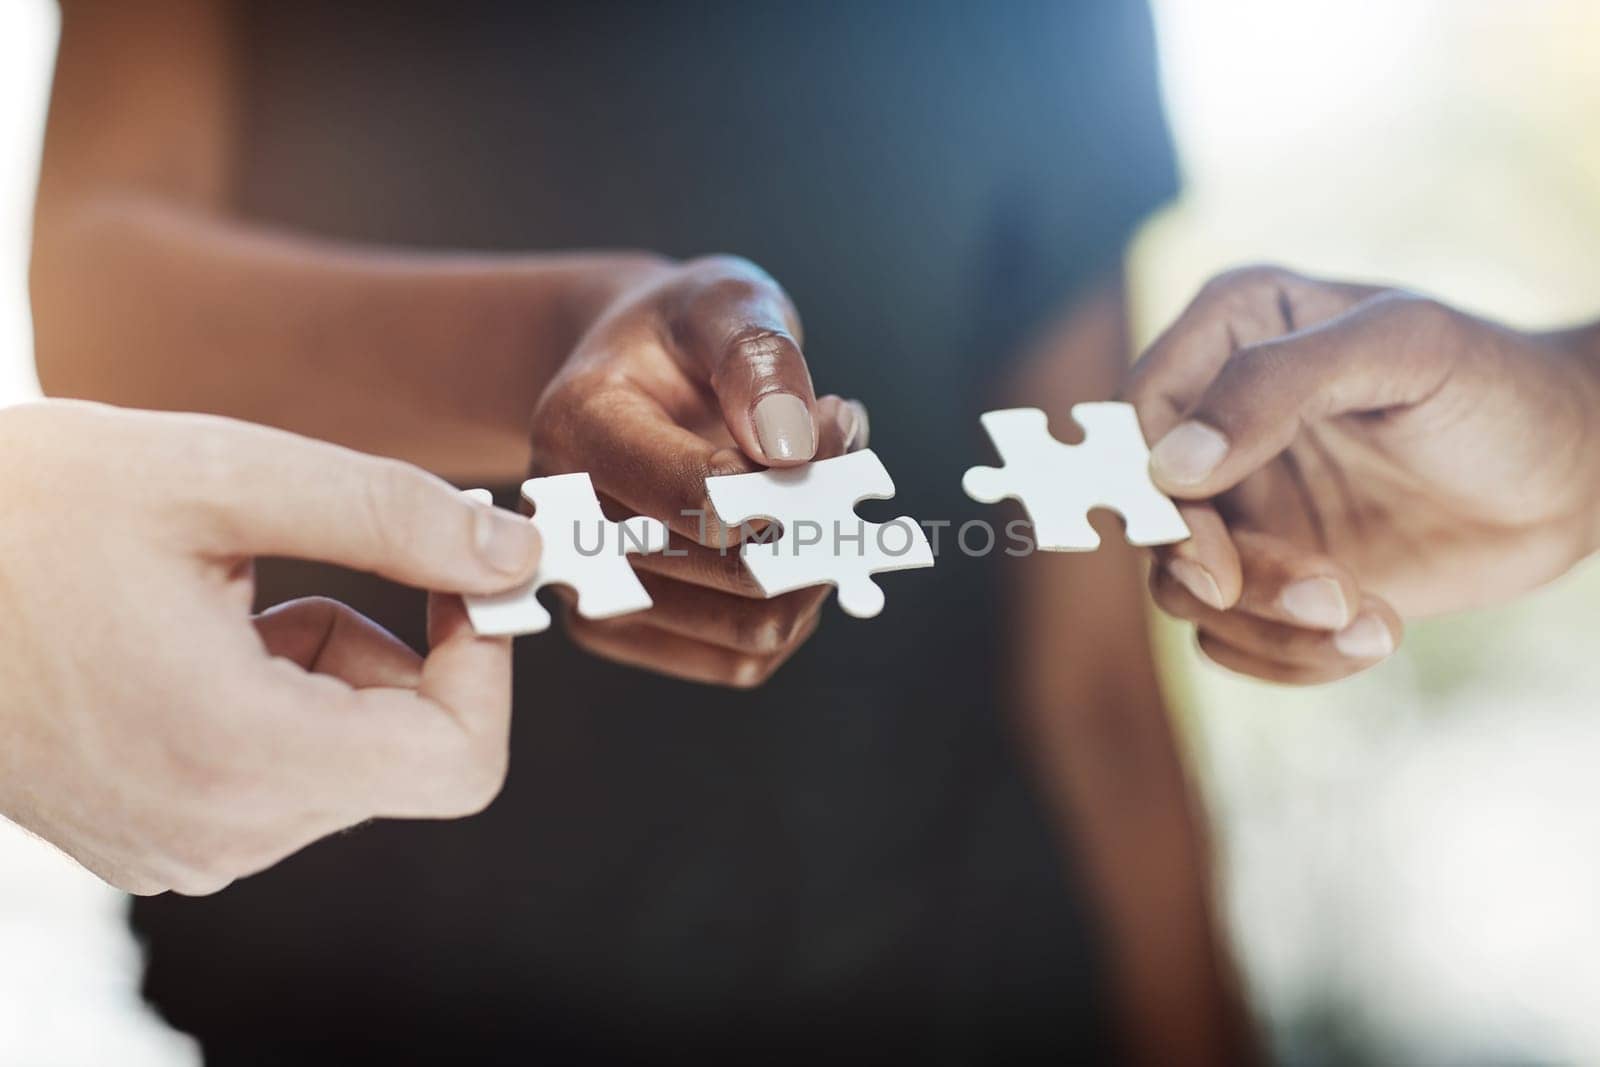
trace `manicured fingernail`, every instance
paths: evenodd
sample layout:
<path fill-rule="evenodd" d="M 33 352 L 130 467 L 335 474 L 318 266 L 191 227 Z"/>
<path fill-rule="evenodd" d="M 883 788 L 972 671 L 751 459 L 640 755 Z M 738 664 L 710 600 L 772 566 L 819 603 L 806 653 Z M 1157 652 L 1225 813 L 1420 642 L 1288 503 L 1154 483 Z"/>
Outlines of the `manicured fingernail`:
<path fill-rule="evenodd" d="M 759 443 L 768 459 L 785 460 L 809 460 L 815 452 L 814 428 L 808 407 L 802 399 L 792 394 L 776 393 L 763 397 L 754 408 L 753 417 Z"/>
<path fill-rule="evenodd" d="M 1349 608 L 1339 583 L 1330 578 L 1310 578 L 1297 581 L 1287 586 L 1280 595 L 1280 607 L 1295 621 L 1306 626 L 1322 629 L 1339 630 L 1345 627 L 1350 619 Z"/>
<path fill-rule="evenodd" d="M 851 413 L 844 447 L 846 453 L 868 446 L 870 439 L 870 420 L 866 407 L 858 400 L 846 400 L 845 409 Z"/>
<path fill-rule="evenodd" d="M 1347 627 L 1334 635 L 1334 643 L 1337 650 L 1346 657 L 1362 660 L 1376 660 L 1385 658 L 1394 651 L 1394 641 L 1387 626 L 1377 616 L 1368 614 L 1359 617 Z"/>
<path fill-rule="evenodd" d="M 478 507 L 474 520 L 474 542 L 480 557 L 494 569 L 507 574 L 518 575 L 530 572 L 536 564 L 540 549 L 539 532 L 527 519 L 508 511 L 490 506 Z"/>
<path fill-rule="evenodd" d="M 1217 430 L 1202 423 L 1190 421 L 1180 424 L 1164 436 L 1151 451 L 1150 462 L 1151 473 L 1157 481 L 1165 484 L 1183 486 L 1199 483 L 1212 473 L 1227 455 L 1230 446 L 1227 438 Z"/>
<path fill-rule="evenodd" d="M 1208 571 L 1193 561 L 1182 559 L 1173 559 L 1167 565 L 1168 571 L 1180 584 L 1198 599 L 1207 605 L 1218 610 L 1225 610 L 1219 586 Z"/>
<path fill-rule="evenodd" d="M 842 452 L 847 455 L 853 448 L 860 431 L 860 417 L 847 401 L 841 404 L 838 415 L 836 420 L 840 431 Z"/>

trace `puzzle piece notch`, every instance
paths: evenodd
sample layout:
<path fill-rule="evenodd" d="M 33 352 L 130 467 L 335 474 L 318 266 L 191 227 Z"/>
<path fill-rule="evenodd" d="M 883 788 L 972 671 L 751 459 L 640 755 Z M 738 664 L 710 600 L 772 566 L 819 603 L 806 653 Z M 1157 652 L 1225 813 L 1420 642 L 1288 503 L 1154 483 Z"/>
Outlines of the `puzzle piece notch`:
<path fill-rule="evenodd" d="M 862 500 L 893 498 L 895 487 L 880 459 L 869 449 L 797 467 L 707 478 L 707 494 L 721 521 L 730 527 L 756 518 L 773 520 L 782 527 L 782 535 L 770 541 L 745 543 L 740 556 L 766 597 L 821 584 L 835 585 L 840 608 L 854 617 L 869 618 L 882 612 L 886 596 L 871 576 L 876 573 L 933 566 L 933 553 L 922 527 L 907 515 L 882 523 L 866 522 L 853 510 Z"/>
<path fill-rule="evenodd" d="M 617 524 L 604 519 L 591 480 L 586 472 L 525 480 L 521 488 L 522 496 L 536 508 L 531 521 L 541 535 L 542 553 L 535 577 L 524 586 L 497 595 L 465 597 L 468 614 L 476 633 L 486 636 L 507 636 L 537 633 L 550 628 L 551 616 L 537 598 L 538 591 L 548 585 L 565 585 L 577 593 L 577 613 L 589 619 L 609 618 L 650 608 L 653 603 L 626 559 L 627 553 L 660 551 L 667 546 L 667 526 L 655 519 L 635 516 Z M 493 500 L 486 490 L 471 490 L 467 495 L 486 504 Z"/>
<path fill-rule="evenodd" d="M 1006 466 L 1002 467 L 973 467 L 966 472 L 962 485 L 969 497 L 984 504 L 1012 497 L 1019 499 L 1033 524 L 1037 547 L 1049 551 L 1086 551 L 1098 548 L 1101 540 L 1086 517 L 1091 509 L 1104 506 L 1123 517 L 1128 542 L 1141 546 L 1175 543 L 1192 536 L 1174 503 L 1154 486 L 1148 475 L 1149 451 L 1133 407 L 1121 402 L 1080 403 L 1071 408 L 1072 418 L 1086 433 L 1082 445 L 1063 444 L 1050 434 L 1046 412 L 1033 407 L 987 412 L 979 418 Z"/>

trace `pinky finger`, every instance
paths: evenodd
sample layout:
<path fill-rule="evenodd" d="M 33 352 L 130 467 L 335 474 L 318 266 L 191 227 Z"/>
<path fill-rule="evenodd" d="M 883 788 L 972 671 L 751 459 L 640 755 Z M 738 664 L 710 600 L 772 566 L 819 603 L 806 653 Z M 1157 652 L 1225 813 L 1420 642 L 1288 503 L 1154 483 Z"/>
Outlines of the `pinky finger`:
<path fill-rule="evenodd" d="M 1363 671 L 1374 665 L 1376 661 L 1330 660 L 1314 663 L 1288 663 L 1267 658 L 1228 643 L 1206 632 L 1200 632 L 1197 637 L 1198 646 L 1205 657 L 1217 665 L 1233 672 L 1266 681 L 1284 685 L 1305 686 L 1325 684 L 1343 679 Z"/>

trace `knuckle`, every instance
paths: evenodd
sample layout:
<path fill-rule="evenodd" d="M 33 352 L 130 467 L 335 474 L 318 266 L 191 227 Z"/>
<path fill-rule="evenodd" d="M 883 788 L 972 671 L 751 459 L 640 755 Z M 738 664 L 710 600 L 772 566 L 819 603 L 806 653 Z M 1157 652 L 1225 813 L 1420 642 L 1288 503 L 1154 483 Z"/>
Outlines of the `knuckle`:
<path fill-rule="evenodd" d="M 759 654 L 772 654 L 783 648 L 794 629 L 794 612 L 782 604 L 769 603 L 758 603 L 738 612 L 733 620 L 735 642 L 738 647 Z"/>
<path fill-rule="evenodd" d="M 805 642 L 816 631 L 825 601 L 820 599 L 797 599 L 785 607 L 780 618 L 781 639 L 778 651 L 792 650 Z"/>
<path fill-rule="evenodd" d="M 174 876 L 170 889 L 183 896 L 194 897 L 202 897 L 215 895 L 228 887 L 235 881 L 234 877 L 226 873 L 205 871 L 186 871 Z"/>
<path fill-rule="evenodd" d="M 474 761 L 470 769 L 462 775 L 456 794 L 453 814 L 460 818 L 478 814 L 486 810 L 498 797 L 503 790 L 508 775 L 508 761 L 503 751 L 497 759 L 479 759 Z"/>
<path fill-rule="evenodd" d="M 1275 341 L 1267 341 L 1242 348 L 1230 361 L 1219 381 L 1230 382 L 1237 386 L 1246 385 L 1253 388 L 1284 374 L 1295 359 L 1295 349 Z"/>
<path fill-rule="evenodd" d="M 361 520 L 372 543 L 377 546 L 381 554 L 390 559 L 408 558 L 417 550 L 419 533 L 411 517 L 423 511 L 427 488 L 411 469 L 394 461 L 378 460 L 363 484 L 358 506 Z"/>
<path fill-rule="evenodd" d="M 745 281 L 770 282 L 770 278 L 762 268 L 746 257 L 728 253 L 713 253 L 693 258 L 684 265 L 692 274 L 714 281 L 718 279 Z"/>
<path fill-rule="evenodd" d="M 509 772 L 509 747 L 503 737 L 471 736 L 467 738 L 465 754 L 456 762 L 455 787 L 452 792 L 450 815 L 461 817 L 479 814 L 490 806 L 503 790 Z"/>
<path fill-rule="evenodd" d="M 183 512 L 205 523 L 230 543 L 237 539 L 242 520 L 234 504 L 239 500 L 241 488 L 241 464 L 234 441 L 219 422 L 208 417 L 191 417 L 184 433 L 155 445 L 157 455 L 151 465 L 182 472 L 173 501 Z"/>
<path fill-rule="evenodd" d="M 1254 295 L 1265 289 L 1274 289 L 1293 275 L 1280 265 L 1264 262 L 1256 262 L 1236 266 L 1213 277 L 1201 291 L 1214 295 L 1243 293 Z"/>
<path fill-rule="evenodd" d="M 242 849 L 237 838 L 214 826 L 190 827 L 186 830 L 173 834 L 162 851 L 173 869 L 168 881 L 172 890 L 186 896 L 202 896 L 216 893 L 236 879 L 243 869 Z"/>
<path fill-rule="evenodd" d="M 606 366 L 598 366 L 567 375 L 550 386 L 536 403 L 530 426 L 530 440 L 537 458 L 547 463 L 569 451 L 573 442 L 586 439 L 589 428 L 617 425 L 623 416 L 621 397 L 632 389 L 621 370 Z"/>
<path fill-rule="evenodd" d="M 690 323 L 702 318 L 720 318 L 725 309 L 741 307 L 769 293 L 771 288 L 749 274 L 727 271 L 709 271 L 704 279 L 693 290 L 685 301 L 682 309 L 685 322 Z"/>
<path fill-rule="evenodd" d="M 529 429 L 530 442 L 537 456 L 547 456 L 555 453 L 561 444 L 571 439 L 572 413 L 584 391 L 582 383 L 571 378 L 566 378 L 553 383 L 541 396 L 535 405 Z"/>
<path fill-rule="evenodd" d="M 759 687 L 769 678 L 776 665 L 767 658 L 751 655 L 741 655 L 730 666 L 727 683 L 732 689 L 750 690 Z"/>
<path fill-rule="evenodd" d="M 723 342 L 732 362 L 742 362 L 745 373 L 752 370 L 766 372 L 785 360 L 798 356 L 800 348 L 787 332 L 766 325 L 746 324 L 735 328 Z"/>
<path fill-rule="evenodd" d="M 1437 299 L 1404 292 L 1397 291 L 1386 296 L 1385 311 L 1390 314 L 1402 315 L 1432 340 L 1449 337 L 1458 329 L 1463 319 L 1462 313 Z"/>
<path fill-rule="evenodd" d="M 728 684 L 733 688 L 751 690 L 766 684 L 781 667 L 785 664 L 795 651 L 795 647 L 789 647 L 772 654 L 741 656 L 734 664 L 731 673 L 732 677 Z"/>
<path fill-rule="evenodd" d="M 325 595 L 313 594 L 293 602 L 308 628 L 321 637 L 325 637 L 339 622 L 341 618 L 351 614 L 351 609 L 339 601 Z"/>

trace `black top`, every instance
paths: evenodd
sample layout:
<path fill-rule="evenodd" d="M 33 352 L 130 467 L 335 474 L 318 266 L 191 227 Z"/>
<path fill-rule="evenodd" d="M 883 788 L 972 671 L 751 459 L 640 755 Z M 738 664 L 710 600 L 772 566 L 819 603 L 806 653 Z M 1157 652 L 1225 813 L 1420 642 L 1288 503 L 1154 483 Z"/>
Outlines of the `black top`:
<path fill-rule="evenodd" d="M 486 815 L 460 823 L 382 823 L 327 841 L 215 898 L 139 900 L 134 918 L 151 946 L 148 994 L 175 1024 L 203 1037 L 211 1064 L 350 1062 L 361 1051 L 509 1063 L 586 1053 L 655 1061 L 913 1055 L 923 1062 L 961 1062 L 1035 1052 L 1055 1058 L 1103 1050 L 1102 974 L 1083 898 L 1009 743 L 995 651 L 1008 625 L 991 562 L 943 551 L 936 569 L 883 576 L 888 608 L 871 622 L 829 613 L 818 636 L 762 690 L 730 694 L 597 662 L 554 633 L 519 641 L 512 776 Z M 771 270 L 798 302 L 818 390 L 863 398 L 898 496 L 862 513 L 960 519 L 978 513 L 958 489 L 963 469 L 991 458 L 974 421 L 985 388 L 1020 337 L 1115 264 L 1131 227 L 1175 188 L 1146 10 L 1134 3 L 536 3 L 259 2 L 241 24 L 248 76 L 245 206 L 252 216 L 330 235 L 395 244 L 523 250 L 604 247 L 744 254 Z M 420 597 L 314 567 L 264 568 L 264 598 L 332 591 L 419 641 Z"/>

